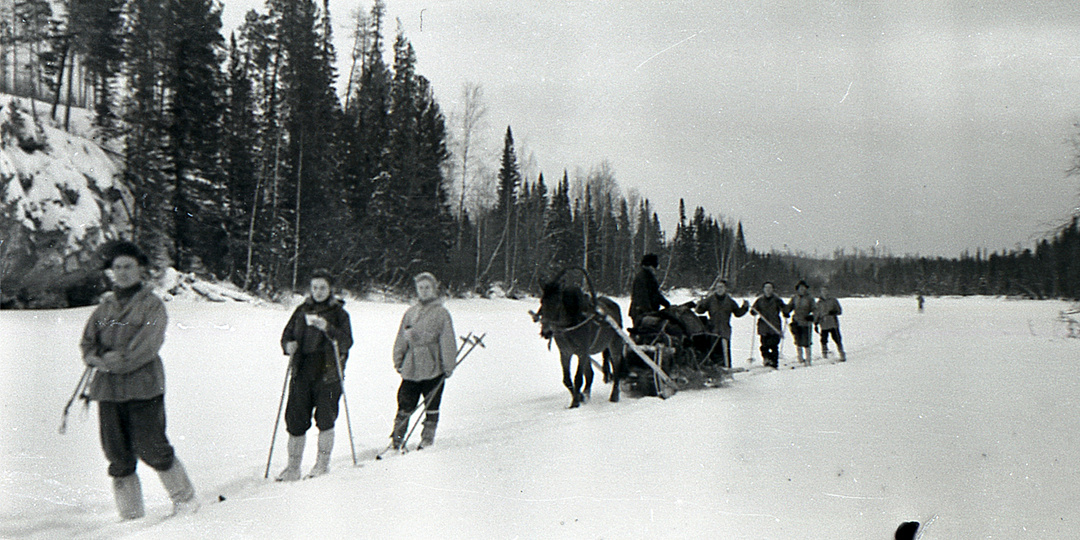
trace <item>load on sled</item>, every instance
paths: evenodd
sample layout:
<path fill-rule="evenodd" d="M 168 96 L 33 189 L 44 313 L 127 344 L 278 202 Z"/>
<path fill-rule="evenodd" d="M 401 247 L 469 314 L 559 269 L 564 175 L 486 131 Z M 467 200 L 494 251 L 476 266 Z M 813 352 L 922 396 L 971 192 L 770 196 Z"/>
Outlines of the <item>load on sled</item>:
<path fill-rule="evenodd" d="M 694 313 L 692 301 L 681 305 L 672 305 L 655 312 L 639 317 L 637 324 L 628 330 L 628 334 L 635 344 L 682 389 L 720 386 L 724 378 L 730 378 L 730 359 L 725 358 L 726 350 L 722 345 L 720 336 L 707 331 L 709 327 L 707 318 Z M 641 395 L 658 395 L 656 373 L 651 369 L 636 355 L 627 355 L 627 374 L 624 383 L 628 393 Z"/>

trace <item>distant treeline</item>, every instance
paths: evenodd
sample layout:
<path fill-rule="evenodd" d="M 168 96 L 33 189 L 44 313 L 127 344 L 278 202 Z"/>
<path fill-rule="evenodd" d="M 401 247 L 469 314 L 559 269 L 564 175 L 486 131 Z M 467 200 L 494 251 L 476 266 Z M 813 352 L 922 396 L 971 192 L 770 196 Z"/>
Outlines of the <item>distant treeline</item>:
<path fill-rule="evenodd" d="M 1049 237 L 1039 241 L 1033 249 L 1019 249 L 1001 253 L 978 250 L 974 255 L 965 252 L 956 258 L 906 256 L 902 257 L 862 253 L 852 255 L 839 253 L 828 259 L 773 253 L 774 280 L 780 290 L 791 291 L 797 279 L 806 279 L 813 288 L 827 284 L 834 295 L 1002 295 L 1041 299 L 1056 298 L 1080 300 L 1080 227 L 1076 216 Z"/>

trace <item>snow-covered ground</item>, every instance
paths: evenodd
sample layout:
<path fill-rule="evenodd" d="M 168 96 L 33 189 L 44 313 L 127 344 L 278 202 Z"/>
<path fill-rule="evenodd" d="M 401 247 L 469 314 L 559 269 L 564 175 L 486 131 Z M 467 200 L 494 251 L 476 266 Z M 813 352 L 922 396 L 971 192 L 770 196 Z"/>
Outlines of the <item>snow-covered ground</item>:
<path fill-rule="evenodd" d="M 361 467 L 352 467 L 345 415 L 341 415 L 331 475 L 288 485 L 262 479 L 286 366 L 277 341 L 291 309 L 285 306 L 200 302 L 180 298 L 167 303 L 171 319 L 166 346 L 168 432 L 204 503 L 198 514 L 162 521 L 169 504 L 153 470 L 140 466 L 149 517 L 117 524 L 93 406 L 86 421 L 76 405 L 66 435 L 57 435 L 61 410 L 82 371 L 76 341 L 90 309 L 0 313 L 0 538 L 711 538 L 889 538 L 904 520 L 928 522 L 923 539 L 992 538 L 1078 538 L 1080 526 L 1080 340 L 1068 339 L 1057 315 L 1067 304 L 984 298 L 930 298 L 925 313 L 917 312 L 914 298 L 844 299 L 842 324 L 850 361 L 771 373 L 743 372 L 722 388 L 681 392 L 670 399 L 644 398 L 607 403 L 608 386 L 597 383 L 591 403 L 570 411 L 557 358 L 527 314 L 536 301 L 449 300 L 458 333 L 486 333 L 486 349 L 478 349 L 448 382 L 436 446 L 376 462 L 371 457 L 387 443 L 398 381 L 389 354 L 403 303 L 349 302 L 356 339 L 346 373 L 346 397 Z M 751 350 L 749 317 L 735 320 L 734 365 L 745 366 Z M 284 429 L 278 435 L 271 475 L 285 466 Z M 303 470 L 315 460 L 312 434 Z M 783 355 L 795 356 L 789 341 Z"/>

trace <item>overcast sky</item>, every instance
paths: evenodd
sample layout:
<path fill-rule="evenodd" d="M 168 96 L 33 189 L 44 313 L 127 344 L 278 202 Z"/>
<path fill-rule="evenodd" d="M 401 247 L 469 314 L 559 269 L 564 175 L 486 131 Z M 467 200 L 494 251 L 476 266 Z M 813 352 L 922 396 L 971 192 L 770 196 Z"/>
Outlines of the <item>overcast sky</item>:
<path fill-rule="evenodd" d="M 481 84 L 489 112 L 487 137 L 493 168 L 508 124 L 520 148 L 534 155 L 549 184 L 567 170 L 588 169 L 607 159 L 623 188 L 632 188 L 651 201 L 672 235 L 681 197 L 691 212 L 699 205 L 712 215 L 743 222 L 752 249 L 788 249 L 827 255 L 837 248 L 880 246 L 896 254 L 957 256 L 963 250 L 1024 248 L 1075 210 L 1080 200 L 1080 178 L 1066 178 L 1073 151 L 1068 142 L 1080 117 L 1080 4 L 1073 1 L 916 1 L 726 0 L 722 1 L 388 0 L 390 42 L 398 17 L 418 56 L 418 71 L 431 81 L 446 113 L 457 111 L 464 82 Z M 370 1 L 330 0 L 340 61 L 349 58 L 354 13 L 370 11 Z M 261 0 L 225 0 L 225 28 L 235 27 L 249 8 L 265 9 Z"/>

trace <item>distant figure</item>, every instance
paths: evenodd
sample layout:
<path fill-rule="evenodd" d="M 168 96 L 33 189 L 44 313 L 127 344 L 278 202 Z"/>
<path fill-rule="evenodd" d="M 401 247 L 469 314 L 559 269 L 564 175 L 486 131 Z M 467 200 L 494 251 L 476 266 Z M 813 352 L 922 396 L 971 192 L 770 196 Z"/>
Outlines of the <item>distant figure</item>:
<path fill-rule="evenodd" d="M 103 267 L 112 283 L 112 291 L 105 294 L 86 324 L 80 344 L 84 362 L 92 368 L 88 397 L 98 403 L 100 439 L 107 460 L 118 512 L 123 521 L 145 516 L 142 489 L 135 469 L 140 459 L 157 471 L 173 504 L 172 515 L 194 513 L 200 505 L 191 482 L 166 435 L 166 419 L 164 402 L 165 384 L 164 368 L 159 352 L 164 341 L 168 320 L 165 305 L 144 282 L 150 259 L 133 243 L 122 241 L 107 246 L 103 251 Z"/>
<path fill-rule="evenodd" d="M 799 361 L 804 365 L 809 366 L 812 360 L 812 333 L 816 312 L 816 303 L 810 294 L 808 284 L 803 279 L 796 284 L 796 293 L 792 298 L 788 308 L 792 312 L 791 327 Z"/>
<path fill-rule="evenodd" d="M 413 277 L 418 301 L 404 313 L 393 348 L 393 364 L 402 379 L 397 395 L 397 410 L 392 430 L 391 445 L 396 450 L 401 449 L 407 434 L 408 422 L 423 396 L 426 410 L 419 449 L 433 444 L 439 418 L 442 392 L 456 365 L 457 345 L 451 316 L 440 298 L 438 282 L 434 275 L 427 271 Z"/>
<path fill-rule="evenodd" d="M 760 350 L 763 360 L 763 364 L 767 367 L 778 369 L 779 347 L 782 337 L 782 331 L 781 314 L 785 317 L 791 311 L 781 298 L 775 295 L 773 283 L 768 281 L 763 284 L 763 295 L 757 298 L 751 308 L 751 312 L 759 317 L 757 331 L 760 338 Z"/>
<path fill-rule="evenodd" d="M 919 294 L 917 298 L 918 306 L 918 310 L 919 312 L 923 312 L 924 308 L 925 299 L 923 295 Z"/>
<path fill-rule="evenodd" d="M 307 477 L 316 477 L 327 473 L 334 442 L 334 427 L 338 415 L 343 383 L 341 379 L 350 347 L 353 343 L 350 318 L 344 307 L 344 301 L 332 295 L 332 277 L 325 269 L 314 270 L 309 280 L 309 295 L 301 305 L 296 308 L 282 333 L 281 342 L 285 354 L 289 355 L 292 366 L 288 400 L 285 413 L 286 427 L 289 434 L 288 446 L 288 466 L 277 476 L 277 481 L 295 481 L 301 478 L 300 468 L 306 440 L 306 432 L 311 428 L 313 416 L 319 431 L 317 461 Z"/>
<path fill-rule="evenodd" d="M 644 316 L 658 312 L 662 307 L 669 307 L 670 303 L 661 292 L 659 282 L 655 275 L 659 262 L 658 256 L 654 254 L 647 254 L 642 257 L 640 270 L 632 282 L 631 300 L 629 314 L 636 328 Z"/>
<path fill-rule="evenodd" d="M 847 361 L 839 328 L 838 318 L 842 313 L 842 309 L 838 300 L 830 296 L 828 286 L 821 286 L 820 295 L 817 307 L 816 323 L 820 335 L 823 357 L 829 358 L 828 341 L 831 336 L 838 350 L 841 362 Z"/>
<path fill-rule="evenodd" d="M 895 540 L 915 540 L 920 524 L 921 523 L 914 521 L 909 521 L 901 524 L 897 529 L 895 533 Z"/>
<path fill-rule="evenodd" d="M 699 313 L 709 313 L 709 331 L 717 335 L 720 341 L 718 347 L 722 354 L 724 368 L 731 368 L 731 352 L 730 345 L 732 330 L 730 323 L 730 316 L 740 317 L 746 314 L 750 307 L 748 302 L 744 300 L 741 306 L 727 293 L 727 280 L 720 280 L 708 296 L 696 305 L 695 311 Z"/>

